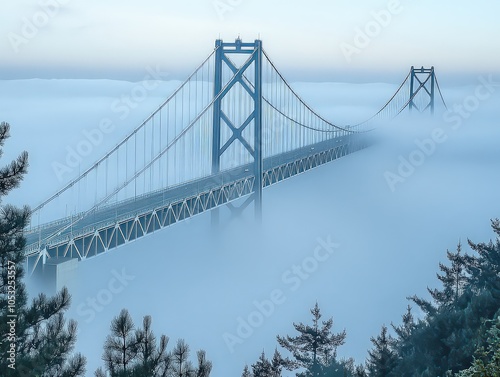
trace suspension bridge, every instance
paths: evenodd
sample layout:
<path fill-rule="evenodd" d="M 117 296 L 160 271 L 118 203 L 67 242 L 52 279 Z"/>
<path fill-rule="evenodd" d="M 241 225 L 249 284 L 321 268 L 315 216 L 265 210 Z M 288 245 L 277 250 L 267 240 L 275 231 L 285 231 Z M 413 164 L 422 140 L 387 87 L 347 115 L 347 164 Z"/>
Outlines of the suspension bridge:
<path fill-rule="evenodd" d="M 31 222 L 25 231 L 27 242 L 25 252 L 27 267 L 31 273 L 51 260 L 82 260 L 99 255 L 181 221 L 210 210 L 214 222 L 218 221 L 220 206 L 228 205 L 237 212 L 253 204 L 257 219 L 262 215 L 262 189 L 366 147 L 366 135 L 378 125 L 386 123 L 406 109 L 434 112 L 436 88 L 442 102 L 446 106 L 433 68 L 412 68 L 392 97 L 371 117 L 361 122 L 343 125 L 330 122 L 313 110 L 292 88 L 263 49 L 261 40 L 246 44 L 238 38 L 233 44 L 217 40 L 214 50 L 182 85 L 145 120 L 111 150 L 75 179 L 42 203 L 32 209 Z M 246 201 L 237 210 L 232 203 L 244 196 Z"/>

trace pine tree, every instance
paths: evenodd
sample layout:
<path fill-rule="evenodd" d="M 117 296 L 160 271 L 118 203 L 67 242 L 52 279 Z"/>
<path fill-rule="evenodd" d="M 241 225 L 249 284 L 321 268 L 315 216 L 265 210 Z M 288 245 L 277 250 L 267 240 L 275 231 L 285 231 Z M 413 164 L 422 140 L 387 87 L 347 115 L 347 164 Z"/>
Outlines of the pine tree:
<path fill-rule="evenodd" d="M 135 333 L 134 324 L 127 309 L 122 309 L 119 315 L 112 320 L 110 328 L 111 333 L 107 338 L 104 347 L 103 359 L 105 363 L 106 368 L 110 373 L 112 377 L 116 377 L 128 376 L 133 368 L 133 364 L 139 351 L 139 341 Z"/>
<path fill-rule="evenodd" d="M 405 376 L 412 376 L 413 372 L 412 371 L 411 364 L 415 350 L 414 344 L 412 342 L 412 336 L 416 327 L 416 324 L 412 313 L 412 309 L 410 305 L 408 305 L 406 313 L 402 317 L 403 324 L 396 327 L 393 323 L 391 325 L 397 336 L 397 338 L 394 343 L 396 352 L 398 356 L 398 361 L 395 369 L 396 373 L 395 374 L 402 377 Z"/>
<path fill-rule="evenodd" d="M 95 373 L 95 377 L 107 377 L 107 372 L 112 377 L 170 377 L 174 376 L 185 377 L 209 377 L 212 369 L 212 364 L 206 357 L 205 351 L 201 350 L 197 352 L 198 365 L 196 369 L 189 359 L 190 350 L 184 340 L 180 339 L 171 353 L 166 351 L 169 340 L 167 336 L 161 334 L 159 345 L 151 327 L 152 321 L 151 316 L 144 316 L 142 329 L 136 329 L 128 311 L 124 308 L 118 316 L 113 319 L 110 328 L 112 333 L 107 337 L 104 347 L 103 359 L 105 363 L 105 369 L 99 368 Z"/>
<path fill-rule="evenodd" d="M 297 337 L 284 336 L 286 337 L 277 336 L 278 343 L 292 354 L 294 360 L 287 358 L 284 361 L 284 365 L 287 369 L 292 370 L 304 367 L 305 371 L 297 374 L 298 377 L 316 377 L 321 376 L 323 369 L 329 365 L 331 361 L 336 358 L 336 351 L 338 347 L 344 344 L 346 336 L 345 330 L 337 334 L 332 334 L 333 318 L 320 323 L 321 315 L 318 303 L 310 310 L 313 317 L 313 325 L 309 326 L 301 323 L 297 324 L 294 323 L 294 327 L 300 333 Z"/>
<path fill-rule="evenodd" d="M 138 362 L 134 367 L 133 374 L 139 376 L 151 376 L 164 377 L 168 376 L 172 361 L 171 356 L 166 350 L 168 344 L 169 338 L 163 334 L 160 338 L 160 343 L 158 348 L 156 338 L 152 331 L 151 326 L 152 321 L 150 316 L 145 316 L 143 320 L 143 328 L 137 331 L 136 335 L 137 343 L 137 356 Z"/>
<path fill-rule="evenodd" d="M 474 251 L 478 254 L 478 257 L 473 258 L 467 266 L 467 270 L 471 275 L 471 279 L 476 290 L 488 290 L 496 300 L 500 300 L 500 279 L 497 278 L 500 276 L 500 221 L 497 219 L 492 221 L 492 227 L 497 236 L 496 242 L 491 241 L 488 243 L 480 243 L 476 244 L 469 240 L 469 244 Z"/>
<path fill-rule="evenodd" d="M 281 377 L 281 375 L 283 367 L 283 363 L 284 361 L 281 355 L 278 351 L 276 348 L 273 357 L 271 361 L 271 373 L 272 377 Z"/>
<path fill-rule="evenodd" d="M 382 326 L 381 334 L 375 338 L 371 338 L 374 348 L 368 352 L 369 356 L 367 363 L 367 367 L 370 377 L 385 377 L 394 376 L 393 371 L 396 361 L 396 356 L 393 350 L 393 338 L 388 334 L 388 330 L 386 326 Z"/>
<path fill-rule="evenodd" d="M 462 254 L 462 249 L 460 241 L 457 246 L 457 252 L 453 253 L 447 250 L 447 259 L 451 262 L 449 267 L 439 262 L 439 267 L 442 273 L 437 273 L 437 278 L 443 283 L 443 290 L 427 288 L 435 304 L 432 303 L 427 300 L 414 296 L 409 298 L 414 302 L 430 317 L 436 315 L 439 308 L 448 307 L 456 303 L 468 284 L 470 279 L 467 273 L 467 268 L 471 261 L 471 256 Z"/>
<path fill-rule="evenodd" d="M 391 325 L 398 336 L 398 341 L 407 341 L 411 337 L 412 333 L 415 328 L 415 324 L 414 317 L 412 313 L 412 307 L 408 304 L 406 313 L 402 316 L 403 324 L 399 326 Z"/>
<path fill-rule="evenodd" d="M 172 364 L 173 376 L 184 377 L 209 377 L 212 367 L 212 363 L 206 359 L 206 355 L 205 351 L 201 350 L 197 352 L 197 356 L 198 364 L 195 368 L 189 359 L 190 349 L 186 342 L 182 339 L 179 339 L 172 353 L 172 358 L 173 362 Z"/>
<path fill-rule="evenodd" d="M 203 350 L 201 350 L 197 352 L 198 362 L 198 367 L 196 373 L 196 377 L 209 377 L 210 374 L 212 369 L 212 362 L 207 360 L 206 357 L 206 352 Z"/>
<path fill-rule="evenodd" d="M 392 326 L 398 336 L 392 347 L 397 356 L 396 364 L 392 374 L 399 377 L 418 377 L 450 376 L 461 371 L 467 376 L 493 376 L 494 370 L 486 371 L 485 367 L 490 365 L 495 353 L 481 336 L 485 331 L 484 324 L 497 316 L 500 309 L 500 239 L 500 220 L 492 220 L 492 227 L 497 236 L 496 240 L 488 243 L 474 243 L 469 240 L 469 244 L 476 254 L 470 255 L 462 253 L 462 246 L 459 242 L 456 253 L 447 252 L 449 265 L 440 264 L 438 277 L 444 287 L 440 290 L 428 290 L 434 300 L 430 301 L 415 296 L 410 298 L 423 310 L 425 317 L 415 322 L 410 310 L 403 316 L 403 323 L 400 327 Z M 475 359 L 472 358 L 476 349 L 479 349 Z M 465 371 L 472 364 L 472 368 Z"/>
<path fill-rule="evenodd" d="M 77 326 L 75 321 L 66 322 L 64 315 L 70 305 L 70 296 L 66 288 L 50 299 L 42 293 L 28 305 L 28 295 L 23 280 L 25 272 L 23 265 L 25 256 L 23 251 L 26 242 L 22 231 L 29 222 L 30 210 L 26 207 L 20 209 L 7 205 L 0 209 L 0 264 L 1 268 L 0 285 L 0 356 L 0 375 L 7 377 L 14 376 L 68 377 L 85 375 L 86 360 L 81 354 L 71 355 L 76 340 Z M 18 186 L 27 172 L 28 164 L 28 154 L 24 151 L 16 160 L 0 170 L 0 199 Z M 2 153 L 1 149 L 9 135 L 10 125 L 2 121 L 0 125 L 0 157 Z M 15 350 L 10 358 L 11 349 Z"/>
<path fill-rule="evenodd" d="M 453 253 L 447 250 L 447 257 L 451 264 L 449 267 L 439 262 L 439 267 L 443 274 L 437 274 L 437 278 L 442 282 L 443 286 L 442 290 L 428 288 L 428 290 L 435 302 L 442 306 L 449 306 L 457 302 L 464 289 L 467 284 L 469 279 L 466 273 L 466 269 L 467 257 L 461 253 L 461 243 L 457 244 L 457 253 Z"/>
<path fill-rule="evenodd" d="M 256 363 L 252 365 L 253 376 L 256 377 L 274 377 L 273 374 L 272 365 L 270 361 L 266 358 L 264 350 Z"/>
<path fill-rule="evenodd" d="M 253 377 L 253 376 L 250 371 L 248 365 L 245 365 L 244 370 L 241 377 Z"/>
<path fill-rule="evenodd" d="M 173 376 L 180 377 L 195 377 L 195 370 L 192 363 L 189 359 L 190 350 L 188 346 L 183 339 L 179 339 L 172 353 L 173 357 Z"/>
<path fill-rule="evenodd" d="M 28 165 L 28 153 L 24 150 L 16 160 L 12 161 L 9 165 L 0 169 L 0 197 L 5 196 L 11 191 L 19 186 L 24 177 L 27 172 Z M 0 158 L 3 154 L 3 150 L 1 149 L 4 145 L 6 140 L 10 137 L 10 125 L 5 122 L 0 122 Z"/>

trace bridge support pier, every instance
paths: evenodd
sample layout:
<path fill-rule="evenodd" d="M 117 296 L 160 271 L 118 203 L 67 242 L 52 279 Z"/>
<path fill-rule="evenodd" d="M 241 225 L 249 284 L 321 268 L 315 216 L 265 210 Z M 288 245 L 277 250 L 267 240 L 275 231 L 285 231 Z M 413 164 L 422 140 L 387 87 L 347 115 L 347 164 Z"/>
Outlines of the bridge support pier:
<path fill-rule="evenodd" d="M 43 292 L 49 294 L 53 294 L 59 291 L 64 287 L 69 287 L 76 279 L 78 264 L 79 263 L 77 258 L 48 258 L 46 262 L 37 266 L 29 277 L 29 284 L 32 288 L 30 289 L 39 292 Z M 27 265 L 27 271 L 30 271 L 30 266 Z"/>

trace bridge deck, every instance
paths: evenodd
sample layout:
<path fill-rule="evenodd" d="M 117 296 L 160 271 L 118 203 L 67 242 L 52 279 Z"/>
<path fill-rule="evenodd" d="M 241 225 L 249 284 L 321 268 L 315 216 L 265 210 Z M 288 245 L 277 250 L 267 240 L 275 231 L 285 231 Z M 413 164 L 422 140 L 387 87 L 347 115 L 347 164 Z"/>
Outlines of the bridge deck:
<path fill-rule="evenodd" d="M 86 239 L 104 236 L 98 232 L 106 231 L 105 238 L 113 237 L 110 231 L 125 225 L 122 230 L 123 242 L 107 243 L 101 240 L 102 245 L 98 248 L 96 240 L 95 248 L 102 252 L 128 241 L 126 234 L 132 234 L 133 222 L 142 224 L 143 235 L 150 233 L 143 228 L 148 228 L 147 221 L 151 222 L 156 211 L 166 211 L 174 206 L 172 219 L 163 221 L 159 219 L 153 230 L 166 226 L 252 193 L 255 178 L 252 173 L 252 165 L 248 164 L 234 169 L 224 171 L 214 175 L 139 197 L 98 208 L 80 219 L 76 216 L 63 219 L 26 231 L 27 245 L 25 252 L 27 256 L 36 256 L 45 246 L 52 257 L 67 256 L 68 251 L 73 255 L 73 247 L 77 247 L 78 239 L 84 244 Z M 264 171 L 263 180 L 264 187 L 270 185 L 347 154 L 353 150 L 349 145 L 353 136 L 344 136 L 311 145 L 275 156 L 264 159 L 263 163 Z M 197 209 L 191 208 L 186 212 L 181 205 L 190 201 L 192 208 L 198 198 L 205 205 L 198 205 Z M 137 227 L 134 234 L 140 238 Z M 79 258 L 83 257 L 82 253 L 76 253 Z M 88 250 L 91 241 L 87 241 Z M 308 159 L 311 163 L 305 164 Z"/>

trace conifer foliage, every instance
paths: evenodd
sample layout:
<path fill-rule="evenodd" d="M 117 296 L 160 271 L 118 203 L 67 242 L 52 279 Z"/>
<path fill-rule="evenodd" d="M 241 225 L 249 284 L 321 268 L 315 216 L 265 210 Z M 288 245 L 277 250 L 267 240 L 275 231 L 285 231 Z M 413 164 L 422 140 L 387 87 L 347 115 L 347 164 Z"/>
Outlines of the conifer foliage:
<path fill-rule="evenodd" d="M 267 359 L 264 350 L 261 354 L 259 358 L 256 363 L 252 365 L 252 374 L 249 368 L 245 366 L 242 377 L 280 377 L 283 375 L 281 374 L 283 367 L 283 360 L 278 350 L 275 350 L 272 360 Z"/>
<path fill-rule="evenodd" d="M 334 335 L 331 331 L 333 324 L 332 319 L 321 322 L 321 315 L 318 304 L 311 310 L 313 325 L 294 324 L 298 336 L 278 336 L 278 344 L 291 353 L 291 358 L 280 359 L 281 366 L 289 370 L 295 370 L 297 377 L 445 377 L 500 377 L 500 220 L 496 219 L 491 223 L 496 239 L 487 243 L 468 242 L 473 254 L 464 253 L 460 241 L 455 252 L 446 251 L 447 262 L 439 264 L 438 280 L 441 284 L 440 288 L 427 289 L 431 299 L 414 296 L 408 298 L 421 309 L 422 316 L 416 319 L 413 314 L 412 307 L 408 306 L 400 325 L 391 324 L 395 336 L 390 335 L 388 327 L 383 326 L 379 336 L 370 338 L 374 346 L 368 352 L 366 367 L 354 365 L 354 360 L 336 360 L 336 349 L 345 342 L 346 331 Z M 247 366 L 241 377 L 276 376 L 270 372 L 272 363 L 263 354 L 252 367 L 252 373 Z"/>
<path fill-rule="evenodd" d="M 23 249 L 26 242 L 22 232 L 29 220 L 30 210 L 26 207 L 21 209 L 5 204 L 0 211 L 0 338 L 0 375 L 7 377 L 14 376 L 24 377 L 28 376 L 47 377 L 70 377 L 83 376 L 85 372 L 86 359 L 80 354 L 71 355 L 76 341 L 77 326 L 75 321 L 65 321 L 64 314 L 70 306 L 70 296 L 66 288 L 53 297 L 41 294 L 29 304 L 27 292 L 23 280 L 25 274 Z M 24 151 L 18 158 L 0 170 L 0 198 L 18 186 L 27 172 L 28 164 L 28 154 Z M 0 148 L 9 136 L 10 125 L 2 121 L 0 125 Z"/>
<path fill-rule="evenodd" d="M 466 264 L 469 256 L 462 254 L 462 247 L 460 242 L 458 243 L 456 254 L 447 250 L 447 257 L 450 262 L 450 266 L 447 266 L 442 263 L 439 263 L 439 267 L 442 273 L 442 274 L 437 273 L 437 278 L 443 283 L 443 290 L 433 289 L 428 289 L 429 292 L 435 303 L 441 306 L 450 306 L 457 303 L 459 298 L 462 294 L 469 280 L 468 276 L 466 274 Z"/>
<path fill-rule="evenodd" d="M 437 276 L 442 285 L 441 289 L 428 289 L 431 300 L 415 296 L 409 298 L 424 312 L 424 317 L 415 322 L 410 307 L 404 316 L 402 325 L 393 327 L 397 336 L 390 347 L 396 358 L 392 371 L 394 376 L 450 376 L 464 370 L 460 376 L 469 376 L 469 372 L 485 366 L 500 369 L 499 365 L 493 366 L 495 358 L 494 343 L 489 345 L 482 334 L 489 330 L 500 309 L 500 224 L 498 220 L 493 220 L 492 227 L 497 236 L 497 240 L 478 244 L 469 241 L 473 254 L 463 254 L 461 242 L 458 244 L 456 252 L 447 252 L 448 264 L 439 263 L 440 272 Z M 368 367 L 370 376 L 375 375 L 370 368 L 370 361 Z M 491 368 L 485 375 L 494 376 Z M 470 374 L 476 376 L 483 376 L 483 374 Z M 375 350 L 379 345 L 375 344 Z"/>
<path fill-rule="evenodd" d="M 267 359 L 264 352 L 263 351 L 261 355 L 259 358 L 256 363 L 252 365 L 253 377 L 272 377 L 272 366 L 271 362 Z"/>
<path fill-rule="evenodd" d="M 487 333 L 486 338 L 487 347 L 482 346 L 478 348 L 475 354 L 473 363 L 469 368 L 460 372 L 455 376 L 460 377 L 500 377 L 500 312 L 495 319 L 494 324 Z"/>
<path fill-rule="evenodd" d="M 272 360 L 267 359 L 263 351 L 256 363 L 252 365 L 252 372 L 246 365 L 241 377 L 281 377 L 284 369 L 295 370 L 298 377 L 367 377 L 364 368 L 360 365 L 356 366 L 353 359 L 337 360 L 337 348 L 344 344 L 346 336 L 345 330 L 336 334 L 332 332 L 333 320 L 321 321 L 322 316 L 317 302 L 315 306 L 311 311 L 313 318 L 312 325 L 294 324 L 295 329 L 300 333 L 296 336 L 277 336 L 278 344 L 290 353 L 292 357 L 283 358 L 279 352 L 275 350 Z"/>
<path fill-rule="evenodd" d="M 106 377 L 106 372 L 112 377 L 139 377 L 143 376 L 154 377 L 209 377 L 212 367 L 212 363 L 206 359 L 205 351 L 201 350 L 197 352 L 197 366 L 195 367 L 190 359 L 190 349 L 184 340 L 180 339 L 172 351 L 167 353 L 169 338 L 163 334 L 160 338 L 159 344 L 151 328 L 152 320 L 150 316 L 144 317 L 141 329 L 136 329 L 128 310 L 124 309 L 112 320 L 110 328 L 111 333 L 107 337 L 104 347 L 103 360 L 105 364 L 105 369 L 99 368 L 95 373 L 95 377 Z"/>
<path fill-rule="evenodd" d="M 396 361 L 396 355 L 393 349 L 393 345 L 394 341 L 388 333 L 388 328 L 384 325 L 382 327 L 380 335 L 375 338 L 371 337 L 371 341 L 375 347 L 372 350 L 368 351 L 369 357 L 367 364 L 367 367 L 370 377 L 387 377 L 394 376 L 393 371 Z"/>
<path fill-rule="evenodd" d="M 298 377 L 318 377 L 323 375 L 325 369 L 335 362 L 337 349 L 340 346 L 344 344 L 346 336 L 345 330 L 336 334 L 332 333 L 333 319 L 331 318 L 326 321 L 320 322 L 322 316 L 317 302 L 315 306 L 311 311 L 313 318 L 313 322 L 312 326 L 301 324 L 303 323 L 293 324 L 299 335 L 294 337 L 288 336 L 283 337 L 279 336 L 277 338 L 279 345 L 289 351 L 292 355 L 293 359 L 286 358 L 283 362 L 285 367 L 290 370 L 302 368 L 304 371 L 297 374 Z"/>

